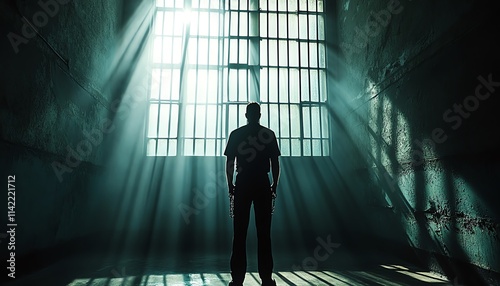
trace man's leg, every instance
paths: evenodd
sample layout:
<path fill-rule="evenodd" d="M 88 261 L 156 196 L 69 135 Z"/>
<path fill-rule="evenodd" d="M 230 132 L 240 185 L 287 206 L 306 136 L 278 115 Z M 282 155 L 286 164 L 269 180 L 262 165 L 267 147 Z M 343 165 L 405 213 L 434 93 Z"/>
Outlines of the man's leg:
<path fill-rule="evenodd" d="M 258 265 L 259 275 L 264 285 L 273 285 L 272 281 L 273 261 L 271 245 L 271 222 L 272 196 L 269 188 L 266 188 L 259 193 L 254 202 L 255 216 L 258 241 Z"/>
<path fill-rule="evenodd" d="M 246 249 L 246 241 L 249 219 L 251 203 L 251 199 L 248 193 L 240 187 L 235 190 L 233 228 L 234 229 L 232 254 L 230 263 L 232 280 L 236 285 L 243 283 L 245 277 L 247 264 Z"/>

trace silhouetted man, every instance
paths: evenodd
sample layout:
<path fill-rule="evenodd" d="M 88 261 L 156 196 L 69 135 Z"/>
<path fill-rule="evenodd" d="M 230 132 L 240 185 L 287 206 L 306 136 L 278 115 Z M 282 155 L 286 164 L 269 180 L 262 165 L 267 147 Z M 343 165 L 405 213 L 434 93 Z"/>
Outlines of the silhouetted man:
<path fill-rule="evenodd" d="M 260 115 L 260 104 L 253 102 L 247 105 L 245 114 L 248 124 L 231 132 L 224 154 L 227 155 L 226 172 L 230 196 L 234 195 L 234 213 L 233 224 L 234 230 L 232 254 L 230 263 L 232 280 L 229 285 L 235 286 L 242 285 L 245 277 L 247 264 L 246 251 L 246 238 L 249 221 L 251 204 L 253 203 L 254 207 L 258 242 L 258 271 L 263 285 L 277 285 L 272 278 L 273 264 L 270 233 L 271 227 L 272 201 L 276 194 L 280 170 L 278 157 L 280 153 L 275 135 L 273 131 L 259 124 Z M 233 184 L 233 178 L 235 158 L 237 175 L 235 184 Z M 272 169 L 273 185 L 270 184 L 268 173 Z"/>

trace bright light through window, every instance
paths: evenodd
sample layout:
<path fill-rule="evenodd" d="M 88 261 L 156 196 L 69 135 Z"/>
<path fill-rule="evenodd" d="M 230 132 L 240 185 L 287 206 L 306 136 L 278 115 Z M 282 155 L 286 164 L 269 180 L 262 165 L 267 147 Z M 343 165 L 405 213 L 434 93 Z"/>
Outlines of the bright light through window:
<path fill-rule="evenodd" d="M 326 105 L 327 96 L 326 83 L 326 61 L 323 0 L 258 1 L 157 0 L 152 57 L 153 66 L 147 128 L 147 156 L 222 156 L 228 134 L 234 129 L 247 123 L 244 114 L 246 105 L 250 100 L 261 103 L 262 113 L 261 124 L 275 130 L 283 156 L 328 156 L 330 151 L 328 115 Z"/>

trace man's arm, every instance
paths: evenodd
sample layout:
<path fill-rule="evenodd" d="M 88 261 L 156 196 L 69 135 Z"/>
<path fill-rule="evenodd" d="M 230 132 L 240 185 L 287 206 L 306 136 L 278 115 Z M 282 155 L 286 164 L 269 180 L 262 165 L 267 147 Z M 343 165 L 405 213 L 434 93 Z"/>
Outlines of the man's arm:
<path fill-rule="evenodd" d="M 227 156 L 226 163 L 226 175 L 228 186 L 229 193 L 232 194 L 234 193 L 234 186 L 233 181 L 234 169 L 235 157 L 233 156 Z"/>
<path fill-rule="evenodd" d="M 279 180 L 280 174 L 280 168 L 279 157 L 277 156 L 273 156 L 275 157 L 271 157 L 271 166 L 272 172 L 273 184 L 271 185 L 271 189 L 274 194 L 276 195 L 276 191 Z"/>

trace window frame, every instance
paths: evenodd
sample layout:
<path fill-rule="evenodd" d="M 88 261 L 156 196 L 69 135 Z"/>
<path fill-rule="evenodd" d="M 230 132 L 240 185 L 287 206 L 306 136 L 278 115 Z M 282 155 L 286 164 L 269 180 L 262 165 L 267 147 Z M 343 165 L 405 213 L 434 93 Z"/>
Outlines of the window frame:
<path fill-rule="evenodd" d="M 165 156 L 169 157 L 190 156 L 222 156 L 229 133 L 244 124 L 244 108 L 249 101 L 258 101 L 267 117 L 260 122 L 271 128 L 271 106 L 277 105 L 277 114 L 278 130 L 274 130 L 281 148 L 288 144 L 288 151 L 282 152 L 284 156 L 326 157 L 331 155 L 331 119 L 328 115 L 327 58 L 326 46 L 325 9 L 318 11 L 320 1 L 316 1 L 315 11 L 308 11 L 311 0 L 305 1 L 307 10 L 301 10 L 300 1 L 296 1 L 296 10 L 290 10 L 287 2 L 287 10 L 279 10 L 279 0 L 275 1 L 277 10 L 262 9 L 261 2 L 273 2 L 260 0 L 257 8 L 246 5 L 246 9 L 240 9 L 241 1 L 219 1 L 219 5 L 226 3 L 224 7 L 212 8 L 188 8 L 193 13 L 205 12 L 212 13 L 217 12 L 219 17 L 218 28 L 223 33 L 216 36 L 187 35 L 184 30 L 182 37 L 184 43 L 186 36 L 197 40 L 201 38 L 216 39 L 219 43 L 218 57 L 216 66 L 206 65 L 207 70 L 217 70 L 217 101 L 213 104 L 217 112 L 216 121 L 215 138 L 186 137 L 185 132 L 183 115 L 186 111 L 187 100 L 186 91 L 180 86 L 178 101 L 163 101 L 171 107 L 173 103 L 179 105 L 176 137 L 171 137 L 169 128 L 167 137 L 159 137 L 161 95 L 158 95 L 158 113 L 156 119 L 156 137 L 150 137 L 148 133 L 150 114 L 150 107 L 155 100 L 148 99 L 148 107 L 145 137 L 146 141 L 155 140 L 154 154 L 148 154 L 148 141 L 145 145 L 146 155 L 156 157 Z M 286 102 L 280 102 L 280 84 L 277 85 L 277 102 L 269 101 L 269 84 L 267 88 L 267 101 L 262 101 L 261 92 L 262 70 L 277 69 L 279 82 L 279 71 L 284 70 L 287 75 Z M 281 65 L 279 58 L 279 46 L 277 46 L 277 65 L 270 65 L 269 52 L 263 53 L 261 49 L 263 40 L 269 49 L 270 41 L 286 41 L 287 65 Z M 283 14 L 287 20 L 286 37 L 280 37 L 279 21 L 276 26 L 276 37 L 271 37 L 268 24 L 266 36 L 262 35 L 261 27 L 262 15 L 267 16 L 267 24 L 271 14 L 276 14 L 277 21 Z M 230 79 L 233 71 L 246 73 L 245 82 L 246 98 L 240 96 L 240 80 L 237 81 L 237 91 L 236 100 L 230 100 Z M 301 38 L 299 26 L 297 29 L 297 38 L 290 38 L 289 15 L 296 15 L 298 25 L 300 25 L 300 16 L 307 18 L 307 38 Z M 231 44 L 237 43 L 237 51 L 240 51 L 240 41 L 246 41 L 247 53 L 243 63 L 238 55 L 236 63 L 231 61 Z M 247 16 L 246 34 L 240 35 L 241 22 L 237 21 L 237 35 L 232 34 L 231 23 L 233 15 L 240 17 L 245 12 Z M 298 102 L 291 102 L 291 71 L 298 73 Z M 291 107 L 299 107 L 299 136 L 292 136 L 292 114 Z M 281 136 L 281 111 L 284 105 L 288 111 L 288 136 Z M 290 66 L 290 42 L 296 42 L 298 54 L 297 59 L 297 66 Z M 303 71 L 308 78 L 308 100 L 301 100 Z M 316 76 L 317 92 L 317 101 L 312 100 L 311 74 L 315 71 Z M 310 16 L 315 16 L 316 20 L 315 29 L 316 39 L 310 39 Z M 165 155 L 159 155 L 158 148 L 159 140 L 168 140 L 167 149 Z M 154 25 L 158 11 L 174 11 L 174 15 L 177 9 L 186 9 L 186 7 L 156 7 Z M 196 154 L 195 148 L 196 140 L 204 140 L 203 154 Z M 302 65 L 301 54 L 301 46 L 307 46 L 307 66 Z M 257 35 L 251 31 L 250 18 L 257 15 Z M 311 67 L 311 44 L 316 44 L 315 61 L 318 65 Z M 311 110 L 318 109 L 319 126 L 313 128 L 313 116 Z M 207 155 L 207 140 L 215 140 L 215 151 Z M 185 153 L 186 140 L 193 140 L 192 152 Z M 301 152 L 292 154 L 292 144 L 298 140 Z M 152 66 L 160 66 L 161 73 L 166 66 L 172 70 L 175 64 L 159 63 Z M 230 111 L 236 108 L 236 124 L 230 121 Z M 175 140 L 175 154 L 169 154 L 170 140 Z M 258 49 L 257 60 L 250 57 L 252 49 Z M 188 65 L 187 69 L 196 69 L 197 76 L 200 65 Z M 322 38 L 320 35 L 320 17 L 323 24 Z M 319 143 L 319 155 L 315 150 L 313 145 Z M 267 65 L 262 64 L 261 58 L 264 53 Z M 208 123 L 205 111 L 205 136 Z M 232 2 L 238 2 L 238 8 L 231 7 Z M 319 136 L 313 136 L 313 130 L 319 130 Z M 306 110 L 310 110 L 308 120 L 305 119 Z M 157 37 L 153 24 L 153 37 Z M 196 95 L 193 107 L 197 107 Z M 186 76 L 181 69 L 180 77 Z M 266 82 L 270 81 L 269 71 Z M 188 49 L 183 52 L 185 57 Z M 322 43 L 322 56 L 320 49 Z"/>

